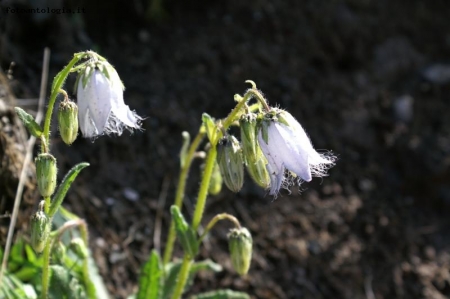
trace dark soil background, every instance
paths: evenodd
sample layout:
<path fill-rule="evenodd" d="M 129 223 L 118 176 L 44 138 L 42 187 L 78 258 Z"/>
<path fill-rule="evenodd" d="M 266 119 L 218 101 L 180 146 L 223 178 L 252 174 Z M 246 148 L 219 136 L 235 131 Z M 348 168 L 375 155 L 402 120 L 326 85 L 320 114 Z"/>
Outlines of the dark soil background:
<path fill-rule="evenodd" d="M 446 1 L 338 0 L 334 1 L 262 0 L 240 1 L 163 1 L 163 11 L 148 19 L 146 1 L 4 1 L 0 2 L 0 64 L 6 74 L 11 62 L 15 62 L 8 84 L 17 98 L 15 105 L 31 103 L 20 99 L 38 98 L 43 48 L 52 48 L 50 78 L 67 63 L 74 52 L 95 49 L 115 66 L 127 88 L 125 95 L 127 104 L 147 119 L 143 123 L 144 131 L 117 137 L 102 137 L 93 142 L 80 138 L 70 147 L 64 146 L 54 128 L 53 151 L 60 164 L 60 178 L 74 164 L 85 160 L 92 165 L 82 172 L 68 196 L 65 206 L 87 220 L 90 226 L 92 251 L 110 291 L 117 298 L 124 298 L 135 290 L 139 269 L 152 248 L 164 248 L 170 206 L 177 181 L 182 130 L 196 135 L 203 111 L 217 118 L 226 116 L 233 106 L 233 94 L 244 94 L 247 79 L 254 80 L 272 104 L 287 109 L 302 123 L 316 148 L 333 150 L 340 158 L 328 177 L 302 185 L 301 195 L 296 188 L 290 195 L 285 192 L 275 200 L 247 179 L 243 190 L 236 195 L 226 190 L 208 201 L 204 223 L 220 211 L 235 214 L 254 236 L 254 257 L 249 276 L 241 278 L 233 272 L 228 256 L 226 235 L 230 224 L 219 224 L 201 251 L 202 257 L 209 257 L 225 266 L 225 271 L 215 275 L 203 273 L 197 278 L 193 291 L 226 288 L 247 291 L 255 298 L 332 298 L 336 299 L 431 298 L 450 298 L 450 4 Z M 48 7 L 84 8 L 81 14 L 13 14 L 6 11 L 7 7 Z M 187 191 L 185 214 L 191 213 L 198 187 L 199 165 L 194 164 Z M 24 201 L 18 229 L 26 235 L 26 219 L 39 202 L 36 192 L 29 192 L 34 198 Z M 2 212 L 10 211 L 15 180 L 5 187 L 3 178 L 0 193 Z M 158 209 L 163 205 L 161 237 L 158 237 Z M 1 219 L 3 235 L 8 220 Z M 71 93 L 72 80 L 65 86 Z M 34 101 L 26 109 L 36 109 Z M 2 172 L 7 157 L 3 154 Z"/>

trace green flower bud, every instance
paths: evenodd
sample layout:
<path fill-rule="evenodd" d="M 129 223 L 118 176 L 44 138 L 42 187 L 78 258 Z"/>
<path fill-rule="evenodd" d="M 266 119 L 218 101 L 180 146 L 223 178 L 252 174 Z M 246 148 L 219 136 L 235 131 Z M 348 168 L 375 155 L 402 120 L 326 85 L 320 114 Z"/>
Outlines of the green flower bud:
<path fill-rule="evenodd" d="M 88 256 L 88 249 L 86 245 L 82 239 L 80 238 L 75 238 L 73 239 L 72 239 L 69 245 L 69 250 L 71 250 L 78 258 L 83 259 L 87 258 Z"/>
<path fill-rule="evenodd" d="M 208 193 L 212 195 L 216 195 L 219 194 L 222 188 L 223 180 L 221 175 L 219 166 L 218 166 L 217 162 L 215 162 L 211 178 L 208 190 Z"/>
<path fill-rule="evenodd" d="M 60 134 L 63 141 L 68 145 L 70 145 L 76 140 L 78 132 L 78 108 L 76 104 L 71 101 L 62 101 L 59 106 L 58 113 L 58 119 Z"/>
<path fill-rule="evenodd" d="M 43 251 L 49 236 L 50 230 L 50 221 L 49 219 L 43 210 L 44 204 L 43 200 L 40 204 L 39 209 L 36 213 L 32 215 L 31 220 L 31 245 L 33 249 L 34 249 L 36 253 L 40 253 Z"/>
<path fill-rule="evenodd" d="M 224 138 L 223 138 L 221 142 L 218 147 L 217 160 L 225 185 L 233 192 L 238 192 L 242 188 L 244 179 L 243 171 L 244 167 L 241 147 L 237 139 L 233 136 L 229 136 Z"/>
<path fill-rule="evenodd" d="M 256 134 L 257 126 L 256 115 L 252 113 L 253 114 L 247 114 L 242 116 L 240 120 L 241 135 L 241 139 L 243 154 L 245 159 L 247 170 L 254 181 L 260 186 L 266 190 L 270 185 L 270 177 L 266 167 L 267 163 L 267 160 L 263 154 L 257 140 Z"/>
<path fill-rule="evenodd" d="M 52 253 L 52 257 L 61 264 L 63 262 L 66 252 L 66 246 L 61 241 L 57 241 L 53 246 Z"/>
<path fill-rule="evenodd" d="M 244 228 L 237 229 L 232 229 L 228 235 L 229 243 L 229 248 L 231 259 L 232 264 L 237 273 L 241 275 L 245 275 L 248 271 L 250 267 L 252 254 L 252 237 L 248 229 Z"/>
<path fill-rule="evenodd" d="M 38 187 L 40 194 L 44 197 L 49 197 L 53 194 L 56 187 L 56 182 L 57 172 L 56 161 L 55 157 L 48 153 L 44 153 L 38 155 L 35 160 L 36 167 L 36 171 Z"/>

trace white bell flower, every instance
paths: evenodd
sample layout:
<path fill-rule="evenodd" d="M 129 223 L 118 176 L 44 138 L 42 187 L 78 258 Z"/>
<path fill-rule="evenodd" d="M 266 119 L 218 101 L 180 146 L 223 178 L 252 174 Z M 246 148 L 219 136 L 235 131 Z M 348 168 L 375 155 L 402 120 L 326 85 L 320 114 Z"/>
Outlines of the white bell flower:
<path fill-rule="evenodd" d="M 140 129 L 141 118 L 124 103 L 123 93 L 124 87 L 117 73 L 111 65 L 101 65 L 103 71 L 96 69 L 88 68 L 83 72 L 78 80 L 77 97 L 79 111 L 78 116 L 80 129 L 84 137 L 93 138 L 103 134 L 116 134 L 121 135 L 124 129 L 132 130 L 135 129 Z"/>
<path fill-rule="evenodd" d="M 319 177 L 326 176 L 326 171 L 335 164 L 336 157 L 330 153 L 321 154 L 314 149 L 311 142 L 303 128 L 295 119 L 292 115 L 285 111 L 274 108 L 272 111 L 267 113 L 261 123 L 258 133 L 258 141 L 264 155 L 268 159 L 267 169 L 270 175 L 271 179 L 270 189 L 269 193 L 276 196 L 281 187 L 290 187 L 295 180 L 299 185 L 303 181 L 311 181 L 313 176 Z"/>

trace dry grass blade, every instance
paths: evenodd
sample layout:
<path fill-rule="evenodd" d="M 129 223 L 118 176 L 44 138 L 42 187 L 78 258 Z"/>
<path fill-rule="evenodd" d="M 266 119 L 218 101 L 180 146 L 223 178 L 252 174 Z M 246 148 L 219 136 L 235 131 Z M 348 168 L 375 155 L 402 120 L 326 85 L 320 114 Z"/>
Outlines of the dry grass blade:
<path fill-rule="evenodd" d="M 18 214 L 20 203 L 21 202 L 24 184 L 26 177 L 27 169 L 32 157 L 33 149 L 36 139 L 34 136 L 30 136 L 28 141 L 26 150 L 26 154 L 20 176 L 19 184 L 18 185 L 12 214 L 9 228 L 2 262 L 0 272 L 0 282 L 2 281 L 4 273 L 6 269 L 8 259 L 12 241 L 14 229 Z M 40 93 L 38 105 L 38 111 L 36 117 L 36 122 L 40 123 L 43 117 L 44 113 L 44 108 L 46 93 L 46 88 L 48 80 L 48 75 L 50 52 L 49 48 L 45 48 L 44 53 L 43 66 L 41 80 Z"/>

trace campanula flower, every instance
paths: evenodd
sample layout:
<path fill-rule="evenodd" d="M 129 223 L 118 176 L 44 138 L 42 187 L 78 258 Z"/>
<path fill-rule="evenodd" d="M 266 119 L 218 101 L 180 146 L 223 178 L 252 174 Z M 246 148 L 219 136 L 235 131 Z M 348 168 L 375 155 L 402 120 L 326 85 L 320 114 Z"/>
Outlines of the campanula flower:
<path fill-rule="evenodd" d="M 84 137 L 95 137 L 104 134 L 116 134 L 121 135 L 124 129 L 132 130 L 133 129 L 140 129 L 140 123 L 142 119 L 124 103 L 123 93 L 124 87 L 117 73 L 113 67 L 109 65 L 101 65 L 99 70 L 87 67 L 85 71 L 80 74 L 77 91 L 79 114 L 78 112 L 79 126 Z"/>
<path fill-rule="evenodd" d="M 273 107 L 272 110 L 265 115 L 261 121 L 258 132 L 258 141 L 263 153 L 268 160 L 267 169 L 270 175 L 271 180 L 269 194 L 276 195 L 282 186 L 289 187 L 293 179 L 297 179 L 298 184 L 304 181 L 310 182 L 313 176 L 319 177 L 326 176 L 327 169 L 333 166 L 336 159 L 331 153 L 321 154 L 316 151 L 306 133 L 302 127 L 290 113 Z"/>

